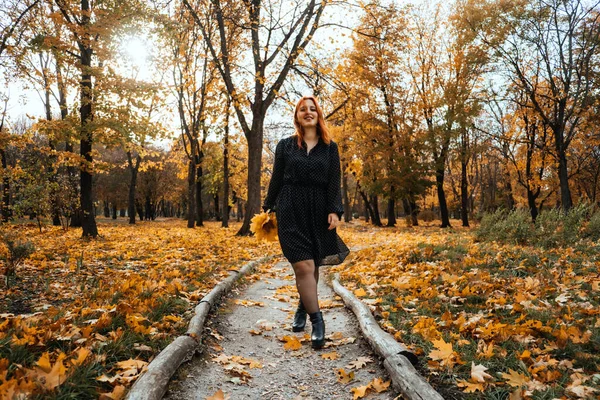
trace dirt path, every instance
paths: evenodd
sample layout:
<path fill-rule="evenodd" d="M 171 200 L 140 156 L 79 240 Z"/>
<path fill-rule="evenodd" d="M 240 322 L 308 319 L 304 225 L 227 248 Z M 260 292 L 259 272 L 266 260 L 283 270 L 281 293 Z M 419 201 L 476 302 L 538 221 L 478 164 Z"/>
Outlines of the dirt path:
<path fill-rule="evenodd" d="M 297 300 L 291 266 L 286 262 L 280 262 L 272 266 L 265 267 L 249 278 L 252 283 L 247 284 L 222 303 L 217 313 L 211 316 L 203 341 L 208 347 L 203 353 L 182 366 L 172 380 L 165 399 L 194 399 L 203 400 L 222 390 L 226 398 L 233 400 L 242 399 L 305 399 L 353 399 L 352 388 L 366 385 L 375 378 L 390 380 L 378 359 L 361 336 L 357 323 L 352 312 L 344 308 L 341 301 L 324 281 L 327 269 L 323 271 L 319 285 L 319 297 L 325 320 L 327 336 L 326 347 L 317 351 L 311 349 L 309 336 L 311 328 L 309 321 L 304 333 L 293 333 L 290 328 Z M 379 393 L 371 389 L 366 399 L 395 399 L 390 386 L 389 390 Z M 348 383 L 339 383 L 337 371 L 342 368 L 346 374 L 354 371 L 354 379 Z M 361 364 L 360 356 L 372 359 L 360 368 L 349 368 L 350 363 Z M 300 346 L 293 339 L 288 343 L 280 340 L 285 336 L 303 340 Z M 299 349 L 283 349 L 286 344 L 290 346 L 296 345 Z M 332 359 L 326 359 L 321 356 L 334 352 Z"/>

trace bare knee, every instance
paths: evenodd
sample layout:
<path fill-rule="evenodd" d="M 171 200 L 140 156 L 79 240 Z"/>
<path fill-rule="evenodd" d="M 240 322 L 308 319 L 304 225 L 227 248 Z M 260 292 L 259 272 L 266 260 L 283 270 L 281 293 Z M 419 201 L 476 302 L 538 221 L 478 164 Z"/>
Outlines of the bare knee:
<path fill-rule="evenodd" d="M 302 278 L 306 276 L 309 276 L 314 275 L 315 271 L 315 266 L 313 260 L 304 260 L 293 264 L 294 271 L 297 278 Z"/>

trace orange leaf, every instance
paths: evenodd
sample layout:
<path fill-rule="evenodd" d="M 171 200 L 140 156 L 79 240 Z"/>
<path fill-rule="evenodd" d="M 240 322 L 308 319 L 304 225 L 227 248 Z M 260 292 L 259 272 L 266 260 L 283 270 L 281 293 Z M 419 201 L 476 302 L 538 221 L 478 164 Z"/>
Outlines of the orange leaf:
<path fill-rule="evenodd" d="M 336 373 L 338 377 L 338 382 L 343 383 L 341 384 L 346 384 L 354 380 L 354 375 L 355 377 L 354 371 L 349 371 L 351 372 L 347 373 L 342 369 L 341 368 L 336 370 Z"/>
<path fill-rule="evenodd" d="M 351 389 L 351 391 L 354 395 L 353 399 L 356 400 L 365 397 L 367 394 L 367 392 L 370 388 L 370 383 L 366 385 L 354 388 Z"/>
<path fill-rule="evenodd" d="M 370 383 L 371 386 L 379 393 L 386 391 L 389 387 L 391 383 L 391 381 L 385 381 L 385 382 L 380 378 L 374 378 Z"/>
<path fill-rule="evenodd" d="M 284 345 L 284 349 L 289 350 L 297 350 L 301 348 L 302 346 L 301 342 L 299 340 L 296 336 L 291 336 L 287 335 L 282 338 L 282 340 L 286 342 Z"/>
<path fill-rule="evenodd" d="M 339 354 L 335 351 L 333 351 L 333 352 L 321 354 L 321 356 L 323 359 L 336 360 L 338 357 L 339 359 Z"/>
<path fill-rule="evenodd" d="M 120 400 L 124 397 L 126 388 L 122 385 L 117 385 L 113 390 L 112 392 L 108 393 L 101 393 L 99 400 Z"/>

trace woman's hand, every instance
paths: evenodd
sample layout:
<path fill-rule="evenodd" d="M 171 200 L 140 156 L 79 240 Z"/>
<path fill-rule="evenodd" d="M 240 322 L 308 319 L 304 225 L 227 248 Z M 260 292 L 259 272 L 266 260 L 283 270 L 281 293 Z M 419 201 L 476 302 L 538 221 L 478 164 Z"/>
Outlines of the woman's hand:
<path fill-rule="evenodd" d="M 328 216 L 328 221 L 329 225 L 328 230 L 330 230 L 334 229 L 339 225 L 340 221 L 338 216 L 337 213 L 330 213 Z"/>

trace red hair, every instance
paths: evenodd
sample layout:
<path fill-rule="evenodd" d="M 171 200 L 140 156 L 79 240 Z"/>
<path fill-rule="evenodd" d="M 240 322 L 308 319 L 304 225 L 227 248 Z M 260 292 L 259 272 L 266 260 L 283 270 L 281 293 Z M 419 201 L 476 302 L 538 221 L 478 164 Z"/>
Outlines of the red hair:
<path fill-rule="evenodd" d="M 329 144 L 331 140 L 330 134 L 325 121 L 322 110 L 318 102 L 314 96 L 310 95 L 311 96 L 304 96 L 299 99 L 295 107 L 294 116 L 294 124 L 296 132 L 298 146 L 302 148 L 302 142 L 304 138 L 304 133 L 303 128 L 299 122 L 297 118 L 297 114 L 300 107 L 305 100 L 312 100 L 314 103 L 318 114 L 316 130 L 318 136 L 320 136 L 325 144 Z"/>

